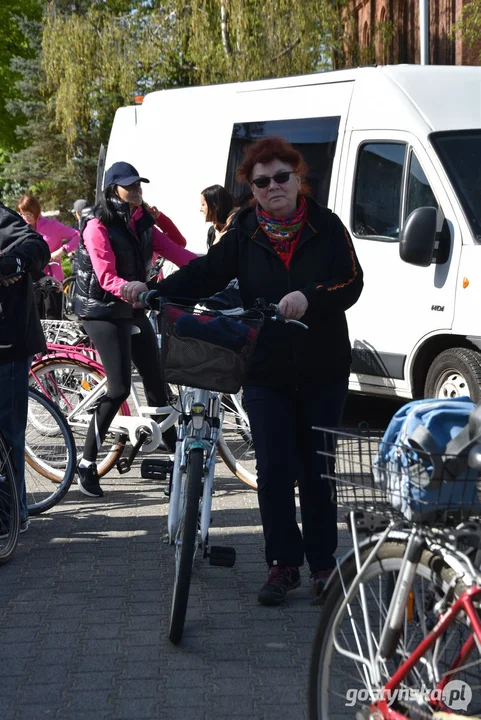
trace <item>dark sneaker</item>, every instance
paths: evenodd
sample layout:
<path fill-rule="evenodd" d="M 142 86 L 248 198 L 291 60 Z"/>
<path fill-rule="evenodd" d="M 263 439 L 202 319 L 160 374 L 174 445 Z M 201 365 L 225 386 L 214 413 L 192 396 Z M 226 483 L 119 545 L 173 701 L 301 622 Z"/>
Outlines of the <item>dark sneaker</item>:
<path fill-rule="evenodd" d="M 80 492 L 89 497 L 102 497 L 104 494 L 99 482 L 99 478 L 96 464 L 94 463 L 85 468 L 79 466 L 77 469 L 77 481 Z"/>
<path fill-rule="evenodd" d="M 311 578 L 313 585 L 313 592 L 314 596 L 318 597 L 322 594 L 327 581 L 334 570 L 334 568 L 329 568 L 323 569 L 311 573 Z"/>
<path fill-rule="evenodd" d="M 299 569 L 298 567 L 281 566 L 283 567 L 274 566 L 269 569 L 267 580 L 261 589 L 258 594 L 258 602 L 266 606 L 270 606 L 277 605 L 283 602 L 288 591 L 292 590 L 300 586 L 301 583 Z"/>
<path fill-rule="evenodd" d="M 25 533 L 28 529 L 30 524 L 30 520 L 27 518 L 26 520 L 22 521 L 21 521 L 19 530 L 20 534 Z"/>

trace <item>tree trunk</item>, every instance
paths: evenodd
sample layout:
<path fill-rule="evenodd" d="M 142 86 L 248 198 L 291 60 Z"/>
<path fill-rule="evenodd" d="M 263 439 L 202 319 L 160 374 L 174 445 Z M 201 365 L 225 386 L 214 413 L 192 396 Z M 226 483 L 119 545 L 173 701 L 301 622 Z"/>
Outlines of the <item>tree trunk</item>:
<path fill-rule="evenodd" d="M 230 43 L 228 32 L 228 13 L 226 5 L 228 0 L 221 0 L 221 29 L 222 43 L 225 55 L 229 58 L 232 54 L 232 49 Z"/>

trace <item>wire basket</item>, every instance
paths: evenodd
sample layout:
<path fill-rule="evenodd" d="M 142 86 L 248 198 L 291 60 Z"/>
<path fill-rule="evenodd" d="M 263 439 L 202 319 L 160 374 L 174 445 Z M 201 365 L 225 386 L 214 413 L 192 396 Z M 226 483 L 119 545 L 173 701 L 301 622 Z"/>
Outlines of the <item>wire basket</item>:
<path fill-rule="evenodd" d="M 330 481 L 337 504 L 351 510 L 416 523 L 443 524 L 481 518 L 481 480 L 478 472 L 468 467 L 467 457 L 442 455 L 442 478 L 433 480 L 433 457 L 426 454 L 421 455 L 406 445 L 385 443 L 382 438 L 382 433 L 364 433 L 348 430 L 343 431 L 321 428 L 316 428 L 322 435 L 320 455 L 324 458 L 322 476 Z"/>
<path fill-rule="evenodd" d="M 254 351 L 258 335 L 263 323 L 263 316 L 259 313 L 253 313 L 248 316 L 222 316 L 217 313 L 164 302 L 159 316 L 161 339 L 161 355 L 164 380 L 168 383 L 210 390 L 234 395 L 240 390 L 247 369 Z"/>
<path fill-rule="evenodd" d="M 52 320 L 42 319 L 41 323 L 45 338 L 47 343 L 51 344 L 68 345 L 76 345 L 88 340 L 88 338 L 80 322 L 68 320 Z"/>

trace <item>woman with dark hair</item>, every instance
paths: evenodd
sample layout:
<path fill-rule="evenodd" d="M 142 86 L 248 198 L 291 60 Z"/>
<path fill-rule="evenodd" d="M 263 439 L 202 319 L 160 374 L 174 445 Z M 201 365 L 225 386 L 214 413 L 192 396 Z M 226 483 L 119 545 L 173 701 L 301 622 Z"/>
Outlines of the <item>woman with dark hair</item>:
<path fill-rule="evenodd" d="M 250 146 L 237 176 L 250 185 L 257 205 L 240 211 L 225 234 L 208 252 L 156 286 L 131 283 L 121 289 L 125 298 L 135 303 L 140 290 L 157 288 L 160 296 L 206 297 L 223 288 L 233 277 L 237 277 L 244 308 L 250 308 L 258 297 L 277 304 L 285 318 L 300 319 L 308 325 L 308 330 L 266 320 L 245 378 L 243 396 L 250 423 L 257 464 L 258 496 L 264 533 L 268 576 L 258 595 L 259 602 L 265 605 L 280 604 L 288 592 L 300 585 L 299 568 L 307 558 L 316 595 L 320 593 L 334 565 L 334 555 L 337 545 L 337 516 L 329 482 L 320 476 L 327 470 L 319 450 L 323 450 L 323 435 L 312 427 L 338 427 L 347 395 L 351 356 L 345 311 L 358 300 L 363 286 L 362 273 L 349 235 L 338 216 L 306 195 L 306 166 L 301 154 L 282 138 L 264 138 Z M 298 484 L 302 521 L 302 534 L 296 521 L 295 480 Z"/>
<path fill-rule="evenodd" d="M 78 263 L 75 311 L 100 355 L 108 379 L 108 392 L 101 400 L 91 421 L 78 471 L 78 482 L 81 492 L 88 496 L 99 497 L 103 495 L 95 463 L 99 449 L 115 415 L 130 392 L 132 361 L 143 380 L 148 406 L 163 406 L 168 403 L 161 375 L 157 340 L 153 329 L 143 310 L 134 310 L 122 297 L 120 289 L 127 281 L 145 281 L 149 276 L 153 254 L 157 253 L 178 266 L 188 263 L 195 255 L 174 242 L 157 228 L 150 208 L 143 203 L 141 183 L 150 181 L 141 177 L 133 166 L 124 162 L 117 162 L 105 174 L 105 187 L 99 203 L 85 219 L 78 251 Z M 175 428 L 163 435 L 168 449 L 175 448 Z"/>
<path fill-rule="evenodd" d="M 229 217 L 235 209 L 236 204 L 233 196 L 221 185 L 215 184 L 204 189 L 201 193 L 201 201 L 200 210 L 204 215 L 206 222 L 212 223 L 208 230 L 207 239 L 207 247 L 210 248 L 220 237 L 225 230 Z"/>

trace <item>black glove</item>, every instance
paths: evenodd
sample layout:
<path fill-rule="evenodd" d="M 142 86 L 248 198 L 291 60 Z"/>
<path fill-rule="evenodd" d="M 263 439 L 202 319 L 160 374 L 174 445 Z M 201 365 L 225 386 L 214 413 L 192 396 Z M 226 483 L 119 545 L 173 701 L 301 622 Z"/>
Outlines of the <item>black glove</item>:
<path fill-rule="evenodd" d="M 19 258 L 14 256 L 0 256 L 0 278 L 6 279 L 17 276 L 22 274 L 24 270 L 24 265 L 23 261 Z"/>

